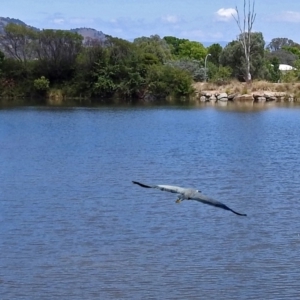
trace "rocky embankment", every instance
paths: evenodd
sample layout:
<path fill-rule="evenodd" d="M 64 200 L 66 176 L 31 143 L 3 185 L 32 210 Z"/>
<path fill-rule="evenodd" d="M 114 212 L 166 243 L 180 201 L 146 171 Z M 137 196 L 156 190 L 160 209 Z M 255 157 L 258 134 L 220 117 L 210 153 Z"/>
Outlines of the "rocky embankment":
<path fill-rule="evenodd" d="M 249 103 L 280 102 L 295 102 L 300 101 L 294 95 L 286 92 L 272 92 L 266 91 L 258 92 L 254 92 L 247 94 L 241 94 L 237 93 L 231 94 L 227 94 L 226 92 L 206 91 L 197 91 L 195 97 L 197 101 L 202 102 L 209 102 L 213 103 L 218 102 L 225 102 L 230 101 L 240 103 Z"/>

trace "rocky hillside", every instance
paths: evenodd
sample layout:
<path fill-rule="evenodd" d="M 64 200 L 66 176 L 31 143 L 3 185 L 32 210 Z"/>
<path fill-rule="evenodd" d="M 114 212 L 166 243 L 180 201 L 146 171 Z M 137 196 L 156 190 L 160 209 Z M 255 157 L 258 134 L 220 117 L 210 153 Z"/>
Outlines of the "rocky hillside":
<path fill-rule="evenodd" d="M 90 28 L 77 28 L 75 29 L 71 29 L 72 32 L 76 32 L 81 35 L 82 35 L 84 39 L 84 43 L 89 43 L 89 41 L 94 40 L 100 41 L 104 41 L 107 39 L 105 34 L 101 31 L 98 31 L 94 29 Z"/>

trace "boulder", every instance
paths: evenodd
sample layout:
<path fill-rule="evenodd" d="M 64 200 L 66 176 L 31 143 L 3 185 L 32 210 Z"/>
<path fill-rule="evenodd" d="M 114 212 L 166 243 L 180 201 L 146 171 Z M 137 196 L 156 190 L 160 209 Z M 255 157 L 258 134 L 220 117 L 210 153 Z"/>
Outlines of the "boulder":
<path fill-rule="evenodd" d="M 241 95 L 236 95 L 233 99 L 234 102 L 254 102 L 254 98 L 252 94 L 243 94 Z"/>
<path fill-rule="evenodd" d="M 228 94 L 226 93 L 219 93 L 221 94 L 217 94 L 217 100 L 220 101 L 228 101 Z"/>
<path fill-rule="evenodd" d="M 265 92 L 255 92 L 254 91 L 253 96 L 255 99 L 261 97 L 266 97 L 265 94 Z"/>
<path fill-rule="evenodd" d="M 275 96 L 270 96 L 265 99 L 268 101 L 275 101 L 276 102 L 277 101 L 277 97 Z"/>
<path fill-rule="evenodd" d="M 233 100 L 236 95 L 237 97 L 237 93 L 232 93 L 234 94 L 229 94 L 228 96 L 228 100 L 232 101 Z"/>
<path fill-rule="evenodd" d="M 262 96 L 257 96 L 259 97 L 255 97 L 255 102 L 257 102 L 261 103 L 266 102 L 266 98 Z"/>
<path fill-rule="evenodd" d="M 210 102 L 216 102 L 217 101 L 217 97 L 215 95 L 211 95 L 209 99 Z"/>

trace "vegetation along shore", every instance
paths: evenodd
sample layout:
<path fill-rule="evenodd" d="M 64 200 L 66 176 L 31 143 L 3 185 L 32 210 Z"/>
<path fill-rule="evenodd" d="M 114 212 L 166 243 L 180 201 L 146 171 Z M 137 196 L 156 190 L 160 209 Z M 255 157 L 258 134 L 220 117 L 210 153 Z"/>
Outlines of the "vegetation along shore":
<path fill-rule="evenodd" d="M 166 99 L 203 102 L 226 101 L 245 101 L 262 102 L 267 101 L 286 102 L 300 102 L 300 44 L 286 38 L 275 38 L 266 45 L 262 32 L 251 32 L 251 28 L 242 29 L 237 39 L 223 47 L 217 43 L 205 47 L 202 43 L 172 36 L 161 37 L 157 35 L 136 38 L 132 42 L 100 33 L 93 36 L 85 36 L 82 32 L 96 32 L 92 29 L 57 30 L 47 29 L 41 30 L 29 26 L 18 20 L 0 17 L 1 24 L 5 24 L 0 30 L 0 102 L 18 99 L 39 99 L 43 103 L 49 102 L 58 104 L 73 99 L 97 103 L 106 100 L 124 102 L 158 102 Z M 247 57 L 244 50 L 248 42 L 251 47 Z M 281 66 L 289 66 L 284 71 Z M 244 19 L 252 15 L 246 14 Z"/>

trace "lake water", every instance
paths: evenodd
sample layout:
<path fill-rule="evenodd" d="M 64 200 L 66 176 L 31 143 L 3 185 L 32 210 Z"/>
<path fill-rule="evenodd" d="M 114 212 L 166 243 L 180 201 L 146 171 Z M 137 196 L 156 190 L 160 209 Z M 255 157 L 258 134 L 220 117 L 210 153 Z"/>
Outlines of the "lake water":
<path fill-rule="evenodd" d="M 211 107 L 184 107 L 174 106 L 140 107 L 136 106 L 116 107 L 103 106 L 91 108 L 23 107 L 0 109 L 0 299 L 205 299 L 300 299 L 300 108 L 272 107 L 265 109 L 246 110 Z M 193 201 L 185 201 L 176 205 L 176 194 L 141 188 L 132 184 L 132 180 L 150 184 L 166 184 L 197 188 L 241 213 L 247 213 L 248 217 L 240 217 L 230 212 Z"/>

